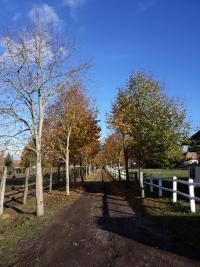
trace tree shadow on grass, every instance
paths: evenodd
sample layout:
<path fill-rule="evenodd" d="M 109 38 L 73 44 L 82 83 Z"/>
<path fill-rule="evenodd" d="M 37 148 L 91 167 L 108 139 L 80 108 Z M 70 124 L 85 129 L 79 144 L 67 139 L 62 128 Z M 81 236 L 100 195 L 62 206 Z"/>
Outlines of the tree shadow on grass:
<path fill-rule="evenodd" d="M 20 209 L 20 206 L 23 205 L 23 199 L 24 189 L 19 188 L 15 188 L 15 190 L 10 190 L 6 191 L 6 193 L 4 205 L 5 208 L 10 208 L 14 210 L 16 212 L 22 214 L 29 214 L 36 215 L 36 212 L 30 213 L 26 212 L 22 209 Z M 59 181 L 53 185 L 52 191 L 54 190 L 59 191 L 54 195 L 59 195 L 64 196 L 65 194 L 65 187 L 62 182 L 63 181 Z M 36 196 L 36 192 L 34 187 L 34 189 L 29 187 L 28 195 L 28 199 L 35 198 Z M 72 184 L 71 187 L 71 191 L 78 192 L 77 190 L 79 189 L 82 184 L 81 182 L 77 182 L 76 184 Z M 49 188 L 44 188 L 44 192 L 49 192 Z"/>
<path fill-rule="evenodd" d="M 197 216 L 184 216 L 185 208 L 180 207 L 172 204 L 173 212 L 179 211 L 183 212 L 183 215 L 177 216 L 169 216 L 153 215 L 148 213 L 145 206 L 138 193 L 140 188 L 135 184 L 128 184 L 124 182 L 92 182 L 85 184 L 85 191 L 90 194 L 102 193 L 102 203 L 101 210 L 102 216 L 96 218 L 97 222 L 97 226 L 104 230 L 143 244 L 147 250 L 149 246 L 153 248 L 169 252 L 192 259 L 200 260 L 199 250 L 200 246 L 199 242 L 200 238 L 200 218 Z M 126 199 L 124 205 L 128 203 L 132 209 L 133 213 L 118 210 L 119 202 L 121 206 L 122 199 Z M 115 208 L 110 208 L 110 204 L 116 204 Z M 115 216 L 112 215 L 114 210 Z M 123 209 L 127 209 L 125 205 Z"/>
<path fill-rule="evenodd" d="M 29 215 L 37 216 L 35 215 L 37 215 L 36 212 L 28 212 L 21 209 L 17 207 L 13 207 L 12 209 L 16 212 L 20 214 Z"/>

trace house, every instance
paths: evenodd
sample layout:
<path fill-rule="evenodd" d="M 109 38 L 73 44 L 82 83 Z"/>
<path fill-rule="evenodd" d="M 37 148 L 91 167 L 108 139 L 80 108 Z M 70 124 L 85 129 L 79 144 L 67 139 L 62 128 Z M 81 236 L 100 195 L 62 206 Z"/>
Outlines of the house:
<path fill-rule="evenodd" d="M 194 134 L 191 138 L 192 142 L 196 143 L 194 144 L 198 146 L 199 145 L 200 147 L 200 129 L 198 132 Z"/>
<path fill-rule="evenodd" d="M 188 149 L 187 154 L 186 152 L 185 157 L 186 161 L 194 161 L 198 160 L 200 163 L 200 131 L 198 131 L 198 132 L 191 136 L 190 140 L 192 141 L 191 144 Z"/>
<path fill-rule="evenodd" d="M 20 163 L 21 165 L 21 160 L 13 160 L 13 164 L 14 168 L 18 168 L 21 167 Z"/>

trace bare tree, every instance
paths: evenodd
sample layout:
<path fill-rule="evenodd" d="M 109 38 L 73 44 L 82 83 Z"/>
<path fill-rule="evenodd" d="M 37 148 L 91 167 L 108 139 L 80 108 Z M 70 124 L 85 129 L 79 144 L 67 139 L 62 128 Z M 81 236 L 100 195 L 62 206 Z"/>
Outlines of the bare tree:
<path fill-rule="evenodd" d="M 69 39 L 63 39 L 63 34 L 60 39 L 60 35 L 49 25 L 45 25 L 39 20 L 36 25 L 31 26 L 20 32 L 6 32 L 1 39 L 4 52 L 2 54 L 0 58 L 0 80 L 3 96 L 1 97 L 0 110 L 2 121 L 4 125 L 2 137 L 7 141 L 16 140 L 16 143 L 27 146 L 30 140 L 30 134 L 35 147 L 28 147 L 36 153 L 36 188 L 37 210 L 37 215 L 41 217 L 44 213 L 43 194 L 43 183 L 41 159 L 42 154 L 41 143 L 43 130 L 44 116 L 45 108 L 49 102 L 66 82 L 73 78 L 73 75 L 85 67 L 82 65 L 72 68 L 71 58 L 73 49 Z"/>

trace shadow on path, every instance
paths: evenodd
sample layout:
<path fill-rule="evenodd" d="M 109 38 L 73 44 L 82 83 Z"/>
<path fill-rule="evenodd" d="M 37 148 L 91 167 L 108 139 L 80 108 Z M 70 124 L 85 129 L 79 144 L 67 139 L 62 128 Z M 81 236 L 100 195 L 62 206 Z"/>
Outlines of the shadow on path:
<path fill-rule="evenodd" d="M 162 267 L 169 266 L 177 267 L 200 266 L 200 262 L 194 260 L 199 258 L 199 251 L 195 251 L 189 246 L 184 246 L 173 237 L 167 230 L 160 227 L 154 222 L 154 217 L 147 214 L 141 200 L 138 195 L 138 190 L 137 185 L 114 181 L 105 173 L 98 171 L 93 181 L 86 181 L 83 185 L 83 191 L 79 192 L 77 187 L 73 189 L 82 195 L 71 205 L 62 209 L 45 225 L 40 233 L 24 245 L 14 266 L 48 267 L 63 266 L 73 267 L 77 266 L 84 267 L 97 267 L 101 266 L 118 267 L 132 267 L 137 266 Z M 187 221 L 188 225 L 192 224 L 193 217 L 186 217 L 182 216 L 177 218 L 171 217 L 156 218 L 158 219 L 171 220 L 180 220 L 180 224 Z M 197 232 L 195 238 L 200 241 L 200 232 Z"/>
<path fill-rule="evenodd" d="M 148 246 L 175 254 L 193 259 L 200 260 L 200 254 L 198 250 L 186 245 L 181 244 L 167 229 L 163 229 L 154 222 L 154 216 L 152 216 L 145 214 L 145 208 L 138 194 L 139 190 L 136 184 L 127 184 L 126 182 L 106 181 L 101 182 L 87 182 L 84 184 L 85 192 L 93 195 L 97 197 L 102 197 L 102 206 L 97 208 L 101 209 L 102 214 L 103 215 L 97 218 L 97 226 L 104 230 L 135 241 Z M 194 222 L 200 224 L 200 218 L 185 216 L 156 216 L 156 220 L 163 220 L 172 221 L 176 220 L 177 223 L 183 223 L 189 226 Z M 193 238 L 200 240 L 200 229 Z M 190 231 L 189 229 L 185 229 L 185 231 Z"/>

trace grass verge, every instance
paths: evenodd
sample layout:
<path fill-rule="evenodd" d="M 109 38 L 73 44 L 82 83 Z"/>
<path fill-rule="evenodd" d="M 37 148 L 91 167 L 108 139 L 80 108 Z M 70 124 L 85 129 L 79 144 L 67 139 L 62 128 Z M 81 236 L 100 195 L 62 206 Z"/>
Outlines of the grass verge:
<path fill-rule="evenodd" d="M 157 198 L 154 193 L 153 195 L 146 191 L 146 198 L 144 199 L 142 204 L 144 212 L 153 219 L 154 222 L 163 229 L 173 235 L 175 240 L 180 243 L 184 245 L 188 246 L 195 250 L 200 250 L 200 241 L 199 243 L 200 237 L 200 205 L 198 204 L 196 205 L 197 211 L 195 214 L 191 213 L 190 210 L 189 201 L 182 200 L 178 200 L 177 203 L 173 203 L 171 197 Z"/>
<path fill-rule="evenodd" d="M 1 263 L 4 267 L 6 263 L 10 265 L 15 261 L 17 255 L 15 253 L 21 245 L 23 241 L 34 236 L 49 220 L 52 216 L 56 214 L 62 207 L 71 205 L 80 195 L 78 192 L 71 191 L 70 196 L 66 197 L 65 192 L 56 190 L 51 193 L 44 193 L 45 215 L 41 217 L 36 217 L 35 211 L 36 209 L 36 203 L 35 198 L 30 198 L 26 206 L 20 205 L 16 206 L 12 208 L 5 209 L 4 215 L 0 219 L 0 253 Z"/>
<path fill-rule="evenodd" d="M 173 169 L 152 169 L 144 168 L 143 171 L 145 174 L 150 176 L 151 174 L 153 177 L 168 178 L 173 178 L 171 177 L 175 176 L 180 179 L 184 179 L 188 177 L 188 170 L 186 169 L 175 168 Z M 130 169 L 130 172 L 132 173 L 134 172 L 139 170 L 137 169 Z"/>

